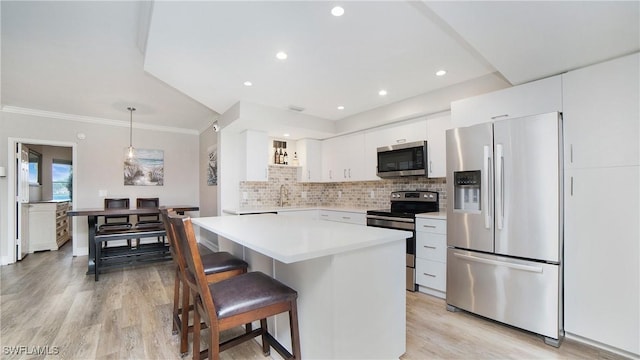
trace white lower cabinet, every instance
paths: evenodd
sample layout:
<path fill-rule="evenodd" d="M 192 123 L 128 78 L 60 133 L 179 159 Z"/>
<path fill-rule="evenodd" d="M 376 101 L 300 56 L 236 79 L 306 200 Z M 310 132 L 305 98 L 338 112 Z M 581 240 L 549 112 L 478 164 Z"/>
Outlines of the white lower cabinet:
<path fill-rule="evenodd" d="M 334 221 L 339 222 L 349 223 L 361 225 L 366 225 L 366 215 L 363 213 L 345 211 L 333 210 L 320 210 L 319 217 L 322 220 Z"/>
<path fill-rule="evenodd" d="M 284 215 L 298 217 L 310 219 L 318 219 L 319 215 L 319 210 L 313 209 L 309 209 L 311 210 L 290 210 L 292 211 L 286 210 L 278 211 L 279 216 L 280 215 Z"/>
<path fill-rule="evenodd" d="M 446 220 L 442 219 L 432 219 L 416 218 L 416 281 L 419 286 L 419 291 L 445 299 L 446 291 Z"/>

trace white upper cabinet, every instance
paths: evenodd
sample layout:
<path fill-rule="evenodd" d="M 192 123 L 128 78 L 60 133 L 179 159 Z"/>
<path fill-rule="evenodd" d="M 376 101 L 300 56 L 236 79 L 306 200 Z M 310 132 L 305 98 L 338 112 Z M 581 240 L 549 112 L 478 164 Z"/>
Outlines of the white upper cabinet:
<path fill-rule="evenodd" d="M 322 143 L 320 140 L 308 139 L 302 139 L 297 141 L 296 148 L 298 154 L 299 164 L 300 166 L 298 180 L 301 182 L 318 182 L 322 181 Z"/>
<path fill-rule="evenodd" d="M 631 55 L 566 73 L 563 77 L 563 94 L 564 110 L 563 114 L 565 146 L 565 168 L 582 168 L 608 166 L 627 166 L 640 164 L 639 154 L 640 112 L 638 103 L 640 98 L 640 54 Z"/>
<path fill-rule="evenodd" d="M 377 148 L 379 147 L 400 144 L 408 142 L 427 140 L 427 121 L 425 117 L 421 118 L 380 127 L 365 131 L 364 136 L 364 159 L 363 163 L 364 171 L 363 180 L 382 180 L 377 175 Z"/>
<path fill-rule="evenodd" d="M 239 150 L 241 153 L 240 159 L 244 162 L 240 168 L 241 172 L 240 181 L 268 181 L 268 167 L 269 155 L 268 137 L 266 132 L 251 130 L 247 130 L 240 134 L 240 145 Z"/>
<path fill-rule="evenodd" d="M 558 111 L 562 111 L 562 77 L 556 76 L 481 95 L 476 96 L 452 102 L 451 107 L 452 122 L 454 127 L 462 127 L 499 120 L 514 118 Z"/>
<path fill-rule="evenodd" d="M 451 129 L 452 125 L 450 113 L 445 114 L 428 119 L 426 123 L 427 134 L 428 176 L 430 178 L 442 178 L 446 177 L 446 130 Z"/>
<path fill-rule="evenodd" d="M 363 162 L 364 156 L 364 133 L 355 133 L 325 140 L 322 144 L 322 180 L 326 182 L 336 182 L 361 181 L 365 178 L 363 174 L 364 170 Z"/>

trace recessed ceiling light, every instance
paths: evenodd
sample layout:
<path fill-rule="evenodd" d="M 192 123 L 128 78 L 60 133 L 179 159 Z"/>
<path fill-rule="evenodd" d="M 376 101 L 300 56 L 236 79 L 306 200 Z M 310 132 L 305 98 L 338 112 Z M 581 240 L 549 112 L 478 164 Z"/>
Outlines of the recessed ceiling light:
<path fill-rule="evenodd" d="M 383 89 L 381 90 L 377 93 L 381 96 L 385 96 L 387 95 L 387 91 Z"/>
<path fill-rule="evenodd" d="M 283 60 L 287 59 L 288 56 L 286 52 L 281 51 L 277 53 L 276 56 L 277 59 Z"/>
<path fill-rule="evenodd" d="M 440 70 L 435 73 L 437 77 L 438 76 L 443 76 L 447 74 L 447 71 L 445 70 Z"/>
<path fill-rule="evenodd" d="M 337 109 L 340 110 L 344 110 L 345 107 L 343 106 L 338 106 Z"/>
<path fill-rule="evenodd" d="M 288 137 L 291 135 L 288 133 L 284 133 L 283 135 L 284 137 Z"/>
<path fill-rule="evenodd" d="M 253 85 L 251 81 L 246 81 L 242 84 L 245 84 L 243 85 L 249 87 Z"/>
<path fill-rule="evenodd" d="M 344 8 L 343 8 L 339 6 L 336 6 L 331 9 L 331 14 L 334 16 L 338 17 L 343 15 L 344 13 Z"/>

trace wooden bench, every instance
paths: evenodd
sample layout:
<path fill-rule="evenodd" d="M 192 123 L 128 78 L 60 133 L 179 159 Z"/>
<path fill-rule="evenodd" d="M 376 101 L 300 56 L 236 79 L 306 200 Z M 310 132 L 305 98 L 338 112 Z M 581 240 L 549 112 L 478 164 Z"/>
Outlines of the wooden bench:
<path fill-rule="evenodd" d="M 127 245 L 102 248 L 103 243 L 118 240 L 125 240 L 166 236 L 166 232 L 164 226 L 160 225 L 152 228 L 137 228 L 114 230 L 97 230 L 94 238 L 95 270 L 94 268 L 95 281 L 99 280 L 99 272 L 105 268 L 120 267 L 142 263 L 161 261 L 172 259 L 169 250 L 169 245 L 163 242 L 144 244 L 139 244 L 134 248 Z"/>

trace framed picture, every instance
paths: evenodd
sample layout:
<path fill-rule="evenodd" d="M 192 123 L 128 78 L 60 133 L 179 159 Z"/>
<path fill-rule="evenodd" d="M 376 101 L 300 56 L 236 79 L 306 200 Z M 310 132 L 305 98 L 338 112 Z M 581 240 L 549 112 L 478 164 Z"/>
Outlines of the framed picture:
<path fill-rule="evenodd" d="M 216 147 L 208 147 L 208 155 L 209 157 L 207 169 L 207 185 L 212 186 L 217 185 L 217 151 Z"/>
<path fill-rule="evenodd" d="M 125 148 L 124 173 L 124 185 L 143 186 L 164 186 L 164 154 L 163 150 L 144 149 L 134 149 L 133 157 L 128 157 L 128 152 Z"/>

